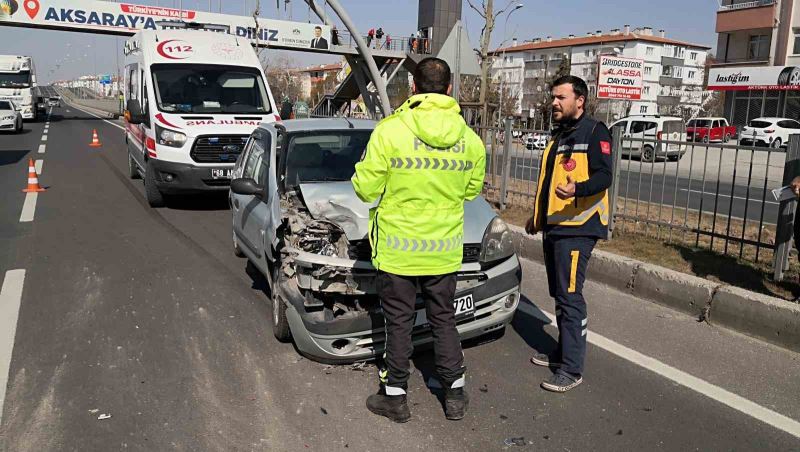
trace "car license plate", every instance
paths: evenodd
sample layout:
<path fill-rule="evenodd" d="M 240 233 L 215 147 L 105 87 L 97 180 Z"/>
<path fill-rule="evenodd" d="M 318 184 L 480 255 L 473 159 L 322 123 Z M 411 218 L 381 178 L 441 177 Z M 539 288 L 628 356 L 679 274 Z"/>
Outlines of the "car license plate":
<path fill-rule="evenodd" d="M 231 179 L 233 168 L 225 168 L 223 169 L 212 169 L 211 171 L 211 175 L 213 179 Z"/>
<path fill-rule="evenodd" d="M 474 305 L 473 296 L 470 294 L 456 299 L 453 303 L 456 319 L 460 319 L 474 315 L 475 306 Z M 417 311 L 414 322 L 414 327 L 427 325 L 426 311 L 424 310 Z"/>

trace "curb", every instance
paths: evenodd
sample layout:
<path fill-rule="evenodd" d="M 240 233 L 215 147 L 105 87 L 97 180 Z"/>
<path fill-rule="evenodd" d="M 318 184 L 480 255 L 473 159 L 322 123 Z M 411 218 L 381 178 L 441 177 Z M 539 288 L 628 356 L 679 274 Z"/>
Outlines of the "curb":
<path fill-rule="evenodd" d="M 716 326 L 722 326 L 750 336 L 764 340 L 796 352 L 800 352 L 800 307 L 787 301 L 721 283 L 716 283 L 697 277 L 600 250 L 594 250 L 587 272 L 587 278 L 641 298 L 685 313 Z M 543 247 L 541 235 L 530 236 L 521 227 L 509 225 L 519 257 L 543 263 Z"/>

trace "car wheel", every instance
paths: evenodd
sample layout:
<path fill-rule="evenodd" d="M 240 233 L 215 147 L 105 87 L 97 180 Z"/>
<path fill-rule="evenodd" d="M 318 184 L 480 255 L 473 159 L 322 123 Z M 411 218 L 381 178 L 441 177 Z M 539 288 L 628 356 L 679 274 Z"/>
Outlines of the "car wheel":
<path fill-rule="evenodd" d="M 645 145 L 642 151 L 642 160 L 648 162 L 655 162 L 655 152 L 653 147 L 648 145 Z"/>
<path fill-rule="evenodd" d="M 730 134 L 726 134 L 724 138 L 724 143 L 729 143 L 731 139 L 731 135 Z"/>
<path fill-rule="evenodd" d="M 706 144 L 708 144 L 710 141 L 709 135 L 707 135 L 703 137 L 702 142 Z"/>
<path fill-rule="evenodd" d="M 280 261 L 273 264 L 271 297 L 272 303 L 272 320 L 273 334 L 278 341 L 285 343 L 290 341 L 291 337 L 291 333 L 286 313 L 286 305 L 280 296 L 279 286 L 281 267 Z"/>
<path fill-rule="evenodd" d="M 774 149 L 778 149 L 781 147 L 782 143 L 782 142 L 781 138 L 777 138 L 769 145 Z"/>
<path fill-rule="evenodd" d="M 237 257 L 241 258 L 246 257 L 239 244 L 237 236 L 235 232 L 232 227 L 232 240 L 234 255 Z"/>
<path fill-rule="evenodd" d="M 164 196 L 158 188 L 154 177 L 152 177 L 155 170 L 149 159 L 146 168 L 147 166 L 144 176 L 144 182 L 146 198 L 150 206 L 154 208 L 164 207 L 165 203 Z"/>
<path fill-rule="evenodd" d="M 138 169 L 138 166 L 133 158 L 129 152 L 128 155 L 128 166 L 129 178 L 135 180 L 135 179 L 139 179 L 141 176 Z"/>

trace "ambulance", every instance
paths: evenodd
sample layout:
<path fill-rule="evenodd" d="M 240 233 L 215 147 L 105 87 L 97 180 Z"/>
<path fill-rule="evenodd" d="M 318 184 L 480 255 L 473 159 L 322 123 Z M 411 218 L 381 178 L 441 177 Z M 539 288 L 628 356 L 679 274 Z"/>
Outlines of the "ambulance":
<path fill-rule="evenodd" d="M 130 178 L 143 178 L 147 201 L 151 207 L 162 207 L 168 196 L 176 194 L 194 194 L 228 190 L 234 165 L 244 149 L 248 137 L 259 124 L 280 121 L 273 97 L 257 55 L 248 40 L 229 34 L 223 26 L 188 24 L 182 22 L 169 29 L 140 31 L 125 43 L 124 94 L 126 137 Z"/>

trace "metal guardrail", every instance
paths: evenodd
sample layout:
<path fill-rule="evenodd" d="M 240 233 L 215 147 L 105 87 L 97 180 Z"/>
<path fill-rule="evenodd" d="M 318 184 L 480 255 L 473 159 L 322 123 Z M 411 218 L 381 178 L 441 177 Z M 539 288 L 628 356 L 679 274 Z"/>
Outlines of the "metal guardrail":
<path fill-rule="evenodd" d="M 795 175 L 800 174 L 800 140 L 791 140 L 788 150 L 723 143 L 699 143 L 661 140 L 651 137 L 642 139 L 624 138 L 614 130 L 614 184 L 609 192 L 612 212 L 611 233 L 640 234 L 670 243 L 678 243 L 754 262 L 772 261 L 775 280 L 781 280 L 786 269 L 792 241 L 793 219 L 796 200 L 777 202 L 770 193 L 772 189 L 787 185 Z M 515 135 L 547 132 L 511 128 L 512 122 L 507 120 L 503 129 L 495 127 L 475 128 L 487 147 L 487 170 L 485 194 L 488 199 L 499 203 L 501 208 L 513 203 L 529 209 L 535 201 L 539 171 L 542 164 L 543 149 L 527 148 L 519 138 L 503 139 Z"/>
<path fill-rule="evenodd" d="M 430 40 L 425 38 L 416 38 L 388 35 L 384 35 L 381 39 L 371 38 L 363 34 L 362 39 L 367 43 L 370 48 L 402 52 L 404 53 L 427 54 L 431 54 Z M 356 48 L 356 41 L 350 33 L 340 31 L 338 34 L 338 44 L 334 45 Z"/>
<path fill-rule="evenodd" d="M 758 0 L 756 1 L 752 1 L 740 3 L 736 3 L 728 5 L 721 5 L 718 11 L 731 11 L 744 9 L 764 6 L 768 6 L 776 4 L 778 0 Z"/>

